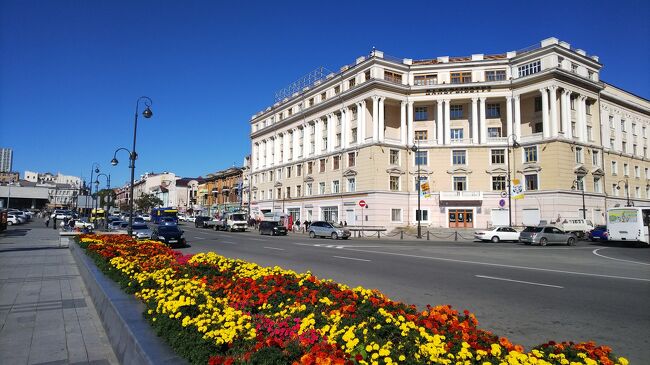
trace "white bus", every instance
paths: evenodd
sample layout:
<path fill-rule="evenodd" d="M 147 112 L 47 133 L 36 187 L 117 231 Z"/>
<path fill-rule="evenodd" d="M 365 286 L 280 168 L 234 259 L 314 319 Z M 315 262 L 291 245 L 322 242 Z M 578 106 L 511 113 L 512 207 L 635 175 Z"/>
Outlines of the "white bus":
<path fill-rule="evenodd" d="M 650 227 L 650 207 L 621 207 L 617 208 L 611 208 L 607 210 L 607 229 L 609 240 L 614 241 L 629 241 L 647 244 L 650 244 L 649 225 Z"/>

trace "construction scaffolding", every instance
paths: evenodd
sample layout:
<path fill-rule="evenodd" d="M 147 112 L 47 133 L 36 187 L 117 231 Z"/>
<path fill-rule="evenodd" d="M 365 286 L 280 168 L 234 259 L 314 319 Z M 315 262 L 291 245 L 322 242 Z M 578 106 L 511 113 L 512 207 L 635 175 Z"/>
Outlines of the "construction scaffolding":
<path fill-rule="evenodd" d="M 300 93 L 304 88 L 308 88 L 312 86 L 317 82 L 325 78 L 326 74 L 325 73 L 327 70 L 322 66 L 320 66 L 289 85 L 275 92 L 275 102 L 280 102 L 286 98 L 290 98 L 296 93 Z"/>

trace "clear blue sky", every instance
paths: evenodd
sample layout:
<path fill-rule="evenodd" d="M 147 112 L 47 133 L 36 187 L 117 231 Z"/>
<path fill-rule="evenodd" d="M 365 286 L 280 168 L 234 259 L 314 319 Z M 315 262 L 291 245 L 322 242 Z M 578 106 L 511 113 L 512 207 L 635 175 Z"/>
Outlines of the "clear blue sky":
<path fill-rule="evenodd" d="M 373 46 L 391 56 L 417 59 L 483 53 L 498 53 L 524 48 L 552 35 L 599 57 L 604 66 L 601 79 L 650 99 L 650 1 L 492 1 L 482 2 L 426 1 L 398 2 L 390 1 L 298 2 L 264 1 L 62 1 L 0 1 L 0 146 L 14 148 L 14 170 L 51 171 L 88 177 L 92 162 L 99 162 L 103 172 L 112 174 L 114 186 L 128 181 L 127 154 L 118 154 L 121 164 L 112 168 L 109 163 L 117 146 L 130 148 L 136 99 L 143 94 L 152 97 L 154 117 L 139 124 L 137 174 L 147 171 L 172 171 L 181 176 L 198 176 L 241 163 L 250 148 L 248 137 L 250 116 L 273 103 L 274 92 L 320 65 L 334 70 L 369 52 Z"/>

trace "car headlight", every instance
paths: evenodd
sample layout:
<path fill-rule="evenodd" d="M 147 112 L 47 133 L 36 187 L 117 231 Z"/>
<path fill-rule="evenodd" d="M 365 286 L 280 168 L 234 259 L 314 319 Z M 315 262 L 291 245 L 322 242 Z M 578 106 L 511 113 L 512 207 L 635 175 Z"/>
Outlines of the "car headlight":
<path fill-rule="evenodd" d="M 184 236 L 182 235 L 181 234 L 180 239 L 184 239 Z"/>

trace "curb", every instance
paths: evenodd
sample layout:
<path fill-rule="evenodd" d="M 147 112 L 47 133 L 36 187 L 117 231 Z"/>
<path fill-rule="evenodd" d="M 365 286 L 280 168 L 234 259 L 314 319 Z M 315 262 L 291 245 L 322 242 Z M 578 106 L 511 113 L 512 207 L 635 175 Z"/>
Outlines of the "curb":
<path fill-rule="evenodd" d="M 149 324 L 142 316 L 144 305 L 133 296 L 124 293 L 117 283 L 103 274 L 94 263 L 76 243 L 69 238 L 69 246 L 82 278 L 99 315 L 112 347 L 119 362 L 126 365 L 188 364 L 185 360 L 176 355 L 166 343 L 157 336 Z"/>

